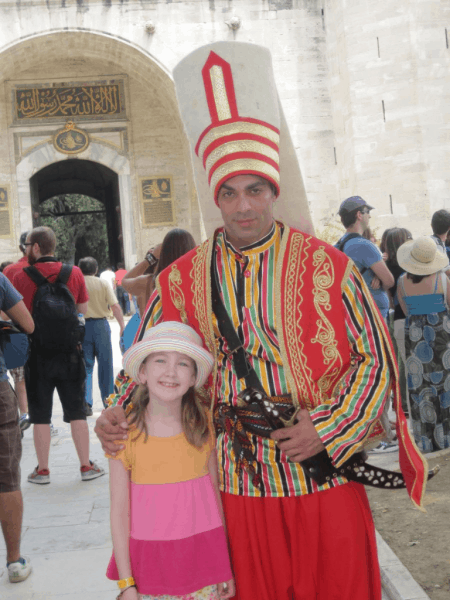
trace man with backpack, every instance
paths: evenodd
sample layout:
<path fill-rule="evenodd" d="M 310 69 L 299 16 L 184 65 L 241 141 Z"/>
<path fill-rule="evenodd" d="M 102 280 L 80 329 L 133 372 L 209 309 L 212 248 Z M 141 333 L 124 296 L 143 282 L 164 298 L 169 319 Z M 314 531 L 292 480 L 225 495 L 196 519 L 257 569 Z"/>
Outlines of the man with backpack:
<path fill-rule="evenodd" d="M 346 230 L 346 234 L 334 246 L 351 258 L 359 270 L 369 288 L 374 301 L 378 307 L 382 316 L 386 321 L 389 311 L 389 300 L 387 292 L 394 284 L 394 278 L 383 260 L 381 252 L 373 243 L 361 235 L 369 228 L 370 212 L 374 208 L 367 204 L 365 200 L 358 196 L 352 196 L 342 202 L 339 209 L 339 214 L 342 223 Z"/>
<path fill-rule="evenodd" d="M 89 460 L 89 432 L 86 420 L 84 389 L 86 374 L 82 350 L 84 327 L 77 315 L 86 313 L 89 298 L 83 276 L 79 268 L 63 264 L 55 259 L 56 238 L 53 230 L 47 227 L 37 227 L 29 232 L 25 245 L 29 266 L 14 276 L 14 285 L 23 296 L 25 304 L 33 316 L 35 324 L 35 330 L 32 337 L 30 356 L 25 368 L 25 378 L 28 397 L 30 422 L 34 425 L 34 442 L 39 465 L 28 477 L 29 482 L 40 484 L 50 483 L 50 472 L 48 467 L 50 446 L 50 424 L 52 413 L 53 391 L 57 389 L 63 409 L 63 420 L 71 425 L 72 438 L 80 461 L 81 477 L 83 481 L 97 478 L 104 474 L 104 470 Z"/>

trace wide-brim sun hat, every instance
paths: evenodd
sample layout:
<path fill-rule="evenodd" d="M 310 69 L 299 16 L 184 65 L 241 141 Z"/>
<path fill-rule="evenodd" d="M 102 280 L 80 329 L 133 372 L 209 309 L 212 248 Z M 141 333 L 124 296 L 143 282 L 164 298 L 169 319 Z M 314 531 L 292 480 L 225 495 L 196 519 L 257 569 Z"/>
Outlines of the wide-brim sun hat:
<path fill-rule="evenodd" d="M 397 263 L 408 273 L 425 276 L 430 275 L 448 267 L 449 261 L 447 255 L 439 251 L 435 242 L 429 236 L 422 236 L 414 240 L 410 240 L 404 243 L 397 251 Z"/>
<path fill-rule="evenodd" d="M 194 387 L 199 388 L 204 385 L 212 369 L 214 361 L 212 354 L 203 348 L 200 336 L 189 326 L 180 322 L 168 321 L 157 325 L 147 330 L 142 340 L 131 346 L 125 353 L 123 357 L 123 366 L 125 371 L 135 382 L 139 383 L 139 372 L 142 362 L 151 354 L 157 352 L 169 352 L 176 351 L 189 357 L 196 362 L 197 372 Z"/>

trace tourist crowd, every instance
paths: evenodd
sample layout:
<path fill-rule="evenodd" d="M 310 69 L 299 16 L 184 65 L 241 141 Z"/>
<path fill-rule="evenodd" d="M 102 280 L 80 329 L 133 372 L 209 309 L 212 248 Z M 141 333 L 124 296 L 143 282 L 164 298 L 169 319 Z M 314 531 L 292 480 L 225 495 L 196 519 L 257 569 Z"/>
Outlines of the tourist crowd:
<path fill-rule="evenodd" d="M 399 366 L 403 410 L 410 420 L 415 440 L 423 454 L 450 448 L 450 315 L 448 301 L 450 290 L 450 212 L 444 209 L 436 211 L 432 216 L 431 225 L 432 234 L 420 236 L 414 240 L 410 231 L 404 228 L 391 228 L 384 230 L 378 246 L 369 226 L 370 212 L 374 208 L 358 196 L 346 199 L 340 206 L 339 213 L 346 232 L 335 245 L 353 259 L 363 277 L 382 316 L 388 323 L 394 345 Z M 395 442 L 382 442 L 374 451 L 388 452 L 399 449 Z"/>
<path fill-rule="evenodd" d="M 49 463 L 53 393 L 57 390 L 80 462 L 80 479 L 88 482 L 105 474 L 105 470 L 90 459 L 87 419 L 92 413 L 93 367 L 97 359 L 100 392 L 104 408 L 94 428 L 109 459 L 113 553 L 106 575 L 117 582 L 121 600 L 225 600 L 361 599 L 381 600 L 381 580 L 373 520 L 363 483 L 389 489 L 405 486 L 414 504 L 422 508 L 427 472 L 423 455 L 450 446 L 449 262 L 446 250 L 450 213 L 442 209 L 432 216 L 432 232 L 414 239 L 406 229 L 387 229 L 379 248 L 369 230 L 371 206 L 358 195 L 345 199 L 338 212 L 346 232 L 334 247 L 273 217 L 273 208 L 281 191 L 279 159 L 290 154 L 280 135 L 280 113 L 269 50 L 252 44 L 220 42 L 194 51 L 174 69 L 174 83 L 189 143 L 201 160 L 195 161 L 196 177 L 207 177 L 210 188 L 203 201 L 217 204 L 224 225 L 198 247 L 189 233 L 174 229 L 127 273 L 122 264 L 98 274 L 96 258 L 84 256 L 76 267 L 64 264 L 55 257 L 57 241 L 52 229 L 38 226 L 20 237 L 21 259 L 0 273 L 0 308 L 12 322 L 0 353 L 0 514 L 6 546 L 9 581 L 23 582 L 31 572 L 31 561 L 19 552 L 23 506 L 20 484 L 21 433 L 31 424 L 38 465 L 27 477 L 31 484 L 51 484 Z M 377 446 L 383 436 L 393 437 L 384 417 L 392 398 L 402 474 L 367 465 L 365 450 L 371 442 L 382 452 L 393 445 Z M 113 383 L 110 317 L 119 321 L 124 368 Z M 281 194 L 301 210 L 301 178 L 291 171 Z M 9 347 L 24 331 L 30 342 L 21 364 L 10 362 Z M 402 394 L 388 323 L 404 368 Z M 130 293 L 139 314 L 125 326 L 124 315 L 131 311 Z M 10 366 L 18 399 L 7 380 Z M 415 446 L 404 413 L 409 415 Z"/>
<path fill-rule="evenodd" d="M 56 388 L 62 404 L 64 421 L 70 423 L 72 436 L 80 461 L 80 476 L 85 481 L 104 475 L 105 470 L 89 459 L 89 439 L 85 417 L 92 416 L 94 362 L 98 361 L 98 383 L 104 407 L 114 390 L 110 318 L 117 319 L 122 337 L 125 327 L 124 316 L 131 309 L 128 293 L 133 300 L 137 315 L 131 338 L 135 335 L 142 314 L 154 289 L 157 275 L 179 257 L 194 248 L 195 242 L 188 232 L 176 229 L 168 233 L 162 244 L 150 249 L 142 261 L 130 270 L 108 268 L 98 277 L 98 262 L 92 257 L 81 258 L 77 267 L 67 267 L 55 258 L 56 239 L 52 229 L 39 227 L 22 234 L 19 247 L 23 255 L 18 262 L 0 264 L 1 306 L 5 319 L 10 319 L 20 330 L 30 334 L 30 349 L 26 364 L 8 369 L 14 385 L 14 394 L 8 381 L 7 356 L 0 355 L 0 372 L 3 389 L 1 419 L 6 431 L 0 437 L 0 453 L 4 458 L 0 471 L 0 505 L 4 515 L 8 509 L 9 519 L 3 519 L 10 582 L 22 581 L 32 572 L 29 558 L 20 555 L 20 526 L 23 508 L 20 489 L 21 436 L 32 425 L 38 465 L 28 477 L 30 483 L 50 484 L 49 456 L 51 436 L 58 432 L 51 427 L 53 393 Z M 450 376 L 450 315 L 447 302 L 449 296 L 450 214 L 447 210 L 436 211 L 431 222 L 432 234 L 419 237 L 415 240 L 406 228 L 391 228 L 384 231 L 378 244 L 369 227 L 371 207 L 359 196 L 346 199 L 340 206 L 339 213 L 346 232 L 335 246 L 353 260 L 370 291 L 374 302 L 390 329 L 400 370 L 403 409 L 410 422 L 416 442 L 424 454 L 450 447 Z M 53 306 L 54 314 L 45 314 L 47 287 L 50 280 L 62 306 L 72 308 L 72 319 L 62 321 L 57 307 Z M 398 451 L 397 441 L 382 441 L 374 452 Z"/>
<path fill-rule="evenodd" d="M 28 476 L 29 483 L 50 484 L 49 458 L 51 437 L 59 434 L 51 422 L 54 390 L 57 390 L 63 409 L 63 420 L 70 424 L 72 438 L 80 460 L 80 477 L 85 482 L 104 475 L 105 470 L 89 459 L 89 436 L 86 417 L 93 415 L 93 373 L 96 360 L 98 365 L 98 384 L 103 406 L 114 388 L 113 356 L 109 318 L 117 319 L 122 337 L 125 328 L 124 315 L 130 315 L 129 289 L 138 309 L 143 310 L 153 290 L 155 276 L 174 260 L 196 246 L 191 234 L 177 228 L 167 234 L 162 244 L 149 251 L 143 261 L 127 273 L 120 262 L 116 273 L 110 266 L 98 276 L 98 264 L 94 257 L 85 257 L 79 260 L 78 267 L 62 264 L 55 256 L 57 241 L 54 233 L 49 227 L 39 227 L 21 234 L 19 247 L 22 257 L 16 262 L 6 261 L 0 265 L 0 301 L 4 327 L 0 355 L 0 457 L 0 513 L 7 550 L 7 566 L 10 582 L 24 581 L 31 572 L 30 559 L 20 555 L 20 539 L 23 505 L 20 484 L 21 436 L 33 424 L 33 435 L 38 465 Z M 20 332 L 29 334 L 29 341 L 21 356 L 16 356 L 17 345 L 5 346 L 4 341 Z M 10 367 L 10 360 L 22 362 L 19 366 Z M 19 329 L 11 335 L 11 323 Z M 14 384 L 13 389 L 9 383 L 8 372 Z"/>

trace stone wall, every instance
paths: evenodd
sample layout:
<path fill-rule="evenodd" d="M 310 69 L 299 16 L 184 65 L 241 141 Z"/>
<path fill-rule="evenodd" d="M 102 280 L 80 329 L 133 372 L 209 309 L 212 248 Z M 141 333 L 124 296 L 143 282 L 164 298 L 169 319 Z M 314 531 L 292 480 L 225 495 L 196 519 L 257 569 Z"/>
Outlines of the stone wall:
<path fill-rule="evenodd" d="M 351 0 L 22 0 L 18 2 L 0 1 L 0 132 L 5 143 L 0 146 L 0 184 L 8 182 L 15 205 L 13 216 L 13 238 L 0 240 L 2 258 L 14 256 L 24 216 L 24 206 L 18 209 L 17 160 L 14 138 L 22 130 L 12 126 L 9 89 L 13 81 L 39 82 L 60 77 L 67 81 L 85 76 L 126 75 L 129 112 L 123 124 L 128 133 L 127 174 L 123 173 L 123 185 L 128 187 L 132 232 L 126 252 L 128 266 L 153 241 L 160 241 L 168 228 L 142 229 L 138 190 L 139 177 L 156 173 L 173 174 L 179 224 L 190 229 L 198 240 L 203 231 L 192 179 L 188 148 L 176 106 L 171 71 L 181 58 L 200 45 L 219 40 L 236 40 L 266 45 L 272 52 L 276 81 L 302 172 L 314 222 L 319 230 L 332 219 L 342 198 L 359 193 L 377 208 L 372 223 L 381 231 L 388 226 L 401 225 L 409 227 L 415 234 L 421 233 L 433 210 L 450 206 L 448 189 L 449 135 L 448 131 L 449 57 L 447 26 L 450 4 L 443 0 L 406 0 L 400 3 Z M 231 28 L 230 18 L 239 16 L 241 23 L 237 31 Z"/>
<path fill-rule="evenodd" d="M 108 119 L 77 122 L 91 137 L 91 146 L 75 158 L 97 161 L 111 168 L 118 173 L 121 192 L 122 225 L 127 266 L 132 265 L 150 245 L 160 242 L 170 227 L 143 227 L 139 191 L 140 177 L 170 175 L 173 179 L 176 204 L 176 222 L 193 232 L 197 240 L 201 239 L 200 221 L 191 201 L 190 168 L 182 125 L 179 119 L 171 78 L 154 62 L 131 47 L 103 36 L 78 32 L 60 32 L 22 42 L 1 55 L 5 83 L 2 87 L 3 94 L 4 138 L 10 142 L 0 147 L 0 182 L 8 178 L 17 203 L 13 214 L 14 236 L 12 240 L 1 240 L 4 256 L 8 248 L 15 254 L 19 233 L 31 226 L 29 203 L 30 193 L 28 179 L 38 170 L 53 162 L 74 157 L 61 154 L 54 149 L 51 137 L 67 120 L 47 122 L 45 118 L 26 125 L 13 123 L 12 93 L 15 85 L 78 81 L 100 81 L 115 77 L 125 81 L 126 118 L 117 121 Z M 120 140 L 115 132 L 122 129 Z"/>
<path fill-rule="evenodd" d="M 328 61 L 339 179 L 338 184 L 341 199 L 356 193 L 364 196 L 376 209 L 374 223 L 381 231 L 390 226 L 408 227 L 416 235 L 429 233 L 431 214 L 440 207 L 450 209 L 449 177 L 450 139 L 449 101 L 450 97 L 450 54 L 446 29 L 450 16 L 450 4 L 445 1 L 406 0 L 398 4 L 384 0 L 374 3 L 355 0 L 327 0 L 325 9 Z"/>
<path fill-rule="evenodd" d="M 44 80 L 58 76 L 72 80 L 82 75 L 127 74 L 129 83 L 130 113 L 128 121 L 132 202 L 136 224 L 138 220 L 136 181 L 141 174 L 148 174 L 149 164 L 166 173 L 173 173 L 177 183 L 176 198 L 180 205 L 179 221 L 197 229 L 197 239 L 201 233 L 193 193 L 188 153 L 174 98 L 170 72 L 180 59 L 198 46 L 215 40 L 237 40 L 266 45 L 272 52 L 278 88 L 303 174 L 307 193 L 316 220 L 320 220 L 337 198 L 337 177 L 334 163 L 332 119 L 328 87 L 324 22 L 321 1 L 295 0 L 196 0 L 181 2 L 166 0 L 138 1 L 85 1 L 81 0 L 10 2 L 0 0 L 0 62 L 3 80 Z M 0 176 L 12 180 L 13 197 L 18 198 L 14 183 L 15 169 L 12 149 L 3 147 L 0 151 Z M 150 231 L 154 238 L 161 237 L 166 231 L 143 230 L 137 232 L 137 254 L 147 245 Z M 20 212 L 16 211 L 14 217 L 14 239 L 10 243 L 0 239 L 4 254 L 15 247 L 20 230 Z M 8 98 L 3 96 L 0 107 L 3 134 L 11 122 L 3 114 L 9 111 Z M 241 18 L 241 27 L 235 32 L 226 23 L 234 16 Z M 154 33 L 148 32 L 149 21 L 155 25 Z"/>

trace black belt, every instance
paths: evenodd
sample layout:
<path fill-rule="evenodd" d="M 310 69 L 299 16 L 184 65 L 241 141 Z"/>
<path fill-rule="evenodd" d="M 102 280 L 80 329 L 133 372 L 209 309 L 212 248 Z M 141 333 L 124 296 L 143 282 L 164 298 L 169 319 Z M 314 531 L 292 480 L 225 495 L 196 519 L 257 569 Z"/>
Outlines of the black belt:
<path fill-rule="evenodd" d="M 255 388 L 246 388 L 238 397 L 241 401 L 241 407 L 236 407 L 220 403 L 215 409 L 214 416 L 217 434 L 226 431 L 230 437 L 236 459 L 236 467 L 238 476 L 241 483 L 242 468 L 246 469 L 249 473 L 255 486 L 260 486 L 262 482 L 254 467 L 256 462 L 249 434 L 253 434 L 266 438 L 270 438 L 271 431 L 285 427 L 293 421 L 297 412 L 289 395 L 269 397 Z M 348 480 L 374 487 L 386 489 L 399 489 L 407 487 L 402 474 L 377 467 L 366 463 L 365 451 L 356 453 L 339 467 L 334 466 L 326 450 L 319 453 L 300 462 L 305 474 L 321 486 L 338 477 L 344 477 Z M 428 471 L 428 481 L 438 472 L 439 468 Z"/>
<path fill-rule="evenodd" d="M 104 320 L 108 319 L 106 318 L 108 317 L 103 317 L 101 318 L 85 318 L 85 321 Z"/>
<path fill-rule="evenodd" d="M 272 431 L 295 424 L 298 411 L 289 395 L 268 397 L 255 371 L 248 360 L 247 355 L 220 296 L 219 283 L 213 260 L 211 264 L 212 301 L 213 312 L 216 316 L 220 332 L 228 344 L 229 357 L 233 363 L 238 379 L 244 379 L 247 387 L 237 398 L 241 401 L 239 407 L 219 403 L 214 412 L 214 419 L 217 434 L 226 430 L 231 441 L 236 460 L 236 466 L 240 488 L 242 484 L 242 468 L 246 469 L 250 475 L 255 486 L 261 486 L 261 477 L 255 470 L 256 457 L 254 456 L 250 435 L 255 434 L 269 439 Z M 338 468 L 334 466 L 326 450 L 300 462 L 306 475 L 321 486 L 340 476 L 370 486 L 388 489 L 406 488 L 406 484 L 402 474 L 376 467 L 365 462 L 366 456 L 364 452 L 356 453 Z M 428 472 L 428 479 L 432 478 L 440 469 L 436 469 Z"/>

